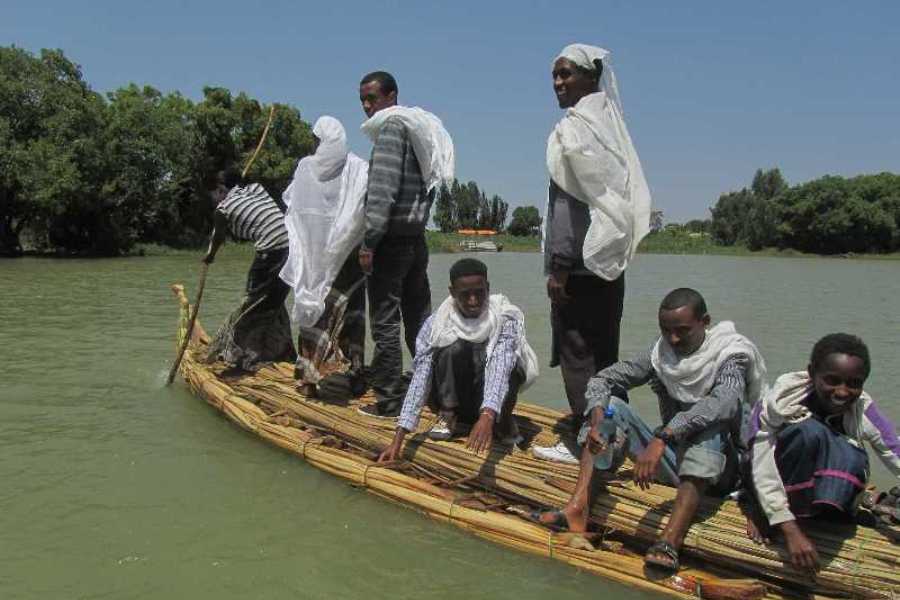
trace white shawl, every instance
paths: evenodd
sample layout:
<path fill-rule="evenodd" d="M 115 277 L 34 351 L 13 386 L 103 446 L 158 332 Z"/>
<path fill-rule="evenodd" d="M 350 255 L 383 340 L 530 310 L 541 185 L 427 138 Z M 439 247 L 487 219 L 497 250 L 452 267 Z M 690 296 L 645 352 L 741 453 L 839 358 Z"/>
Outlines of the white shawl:
<path fill-rule="evenodd" d="M 651 362 L 653 367 L 670 396 L 681 402 L 692 404 L 709 394 L 714 384 L 719 368 L 729 357 L 740 354 L 747 356 L 750 362 L 746 377 L 746 399 L 748 406 L 754 406 L 765 392 L 766 365 L 763 358 L 754 343 L 736 331 L 733 322 L 724 320 L 706 331 L 705 339 L 700 348 L 688 356 L 679 356 L 664 338 L 660 337 L 651 351 Z"/>
<path fill-rule="evenodd" d="M 433 114 L 418 107 L 393 106 L 378 111 L 361 125 L 361 130 L 374 142 L 388 118 L 397 118 L 406 126 L 428 192 L 442 183 L 450 184 L 454 178 L 455 160 L 453 141 L 439 118 Z"/>
<path fill-rule="evenodd" d="M 651 197 L 640 162 L 625 124 L 615 77 L 607 50 L 581 44 L 566 46 L 560 55 L 583 67 L 594 70 L 593 58 L 601 59 L 603 66 L 599 92 L 584 96 L 574 107 L 569 108 L 549 136 L 547 148 L 547 165 L 551 179 L 563 190 L 589 207 L 591 222 L 582 248 L 585 267 L 606 280 L 615 280 L 626 269 L 640 242 L 649 231 Z"/>
<path fill-rule="evenodd" d="M 525 380 L 520 389 L 524 389 L 530 385 L 539 374 L 538 362 L 536 355 L 526 339 L 524 313 L 502 294 L 492 294 L 489 299 L 488 307 L 479 318 L 465 318 L 458 312 L 452 295 L 445 299 L 435 312 L 432 320 L 430 344 L 431 349 L 447 347 L 459 339 L 477 343 L 488 340 L 486 352 L 487 360 L 490 360 L 500 335 L 504 319 L 511 318 L 518 322 L 519 337 L 516 350 L 518 364 L 525 374 Z"/>
<path fill-rule="evenodd" d="M 314 154 L 299 161 L 291 183 L 282 196 L 288 208 L 284 221 L 289 235 L 289 257 L 279 276 L 294 289 L 293 320 L 302 326 L 312 327 L 322 315 L 325 301 L 334 280 L 353 248 L 361 243 L 364 232 L 364 197 L 366 190 L 368 166 L 366 162 L 347 150 L 345 130 L 338 120 L 324 115 L 314 124 L 313 132 L 321 141 Z"/>

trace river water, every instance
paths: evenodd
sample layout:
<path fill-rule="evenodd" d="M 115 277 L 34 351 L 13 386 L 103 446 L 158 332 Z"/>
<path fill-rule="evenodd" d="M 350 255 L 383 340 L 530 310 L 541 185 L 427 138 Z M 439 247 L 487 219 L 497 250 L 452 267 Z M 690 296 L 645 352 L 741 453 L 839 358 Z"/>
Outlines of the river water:
<path fill-rule="evenodd" d="M 599 592 L 633 600 L 646 595 L 551 561 L 510 551 L 366 494 L 239 430 L 191 395 L 183 384 L 163 385 L 173 354 L 177 311 L 167 284 L 184 280 L 192 297 L 199 268 L 196 254 L 107 260 L 0 260 L 0 597 L 5 599 L 172 598 L 421 598 L 478 597 L 520 599 L 579 598 Z M 866 388 L 894 419 L 900 419 L 898 362 L 900 262 L 846 260 L 640 255 L 629 272 L 621 353 L 626 354 L 650 345 L 656 333 L 656 305 L 667 290 L 680 286 L 696 287 L 706 296 L 713 319 L 730 319 L 761 347 L 772 375 L 804 368 L 813 342 L 825 333 L 842 330 L 861 335 L 870 346 L 874 369 Z M 528 337 L 544 364 L 549 356 L 548 313 L 539 254 L 480 255 L 488 263 L 493 291 L 503 291 L 527 313 Z M 201 318 L 209 330 L 217 326 L 239 300 L 250 256 L 246 249 L 226 247 L 210 270 Z M 547 368 L 522 400 L 560 408 L 566 406 L 558 371 Z M 449 265 L 458 255 L 434 255 L 430 270 L 435 303 L 443 299 Z M 633 397 L 645 416 L 656 415 L 650 395 L 644 390 Z M 890 482 L 885 470 L 875 465 L 875 482 Z"/>

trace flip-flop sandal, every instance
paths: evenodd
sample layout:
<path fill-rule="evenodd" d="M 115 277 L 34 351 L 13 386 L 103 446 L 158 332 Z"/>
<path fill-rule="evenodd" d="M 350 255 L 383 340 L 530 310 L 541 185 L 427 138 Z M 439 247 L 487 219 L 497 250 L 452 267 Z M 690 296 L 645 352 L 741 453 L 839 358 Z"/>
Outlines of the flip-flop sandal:
<path fill-rule="evenodd" d="M 655 567 L 673 573 L 678 571 L 680 567 L 679 552 L 673 545 L 663 540 L 659 540 L 650 546 L 645 554 L 644 561 L 646 565 Z M 668 558 L 672 562 L 670 563 L 654 557 L 661 554 Z"/>
<path fill-rule="evenodd" d="M 540 511 L 533 511 L 528 514 L 528 520 L 545 527 L 553 531 L 560 532 L 564 532 L 569 530 L 569 524 L 567 518 L 563 512 L 558 510 L 544 512 Z M 544 514 L 549 514 L 553 515 L 553 520 L 549 522 L 542 521 L 540 517 Z"/>

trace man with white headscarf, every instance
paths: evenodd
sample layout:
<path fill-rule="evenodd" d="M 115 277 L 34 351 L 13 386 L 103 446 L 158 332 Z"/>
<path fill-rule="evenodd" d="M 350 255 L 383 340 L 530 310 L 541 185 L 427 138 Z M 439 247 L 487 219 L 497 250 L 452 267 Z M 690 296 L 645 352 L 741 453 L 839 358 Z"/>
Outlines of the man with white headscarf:
<path fill-rule="evenodd" d="M 348 360 L 351 391 L 358 396 L 364 389 L 363 380 L 365 324 L 364 277 L 356 256 L 364 231 L 364 199 L 368 164 L 347 149 L 345 130 L 338 120 L 324 115 L 314 124 L 313 131 L 317 145 L 315 153 L 300 160 L 291 183 L 282 196 L 288 209 L 284 220 L 289 236 L 289 257 L 279 276 L 294 289 L 293 320 L 299 325 L 298 354 L 295 371 L 299 389 L 308 395 L 315 395 L 322 376 L 319 370 L 324 361 L 335 358 Z"/>
<path fill-rule="evenodd" d="M 680 288 L 669 292 L 660 304 L 657 316 L 660 334 L 644 351 L 601 370 L 587 385 L 586 420 L 577 438 L 582 446 L 579 476 L 572 497 L 562 510 L 533 514 L 534 519 L 548 526 L 579 531 L 587 530 L 595 469 L 612 476 L 627 456 L 633 462 L 633 480 L 643 489 L 648 489 L 653 479 L 678 488 L 671 514 L 658 540 L 646 552 L 645 563 L 671 572 L 680 569 L 679 552 L 704 493 L 724 496 L 736 488 L 742 430 L 746 428 L 749 415 L 766 390 L 764 361 L 755 343 L 736 331 L 734 323 L 724 320 L 712 326 L 705 299 L 694 289 Z M 653 430 L 628 401 L 625 392 L 647 384 L 657 397 L 662 425 Z"/>
<path fill-rule="evenodd" d="M 626 127 L 608 51 L 594 46 L 575 44 L 565 47 L 553 64 L 553 85 L 559 106 L 567 111 L 548 139 L 547 164 L 550 175 L 549 195 L 545 217 L 543 247 L 548 296 L 551 302 L 552 350 L 551 366 L 560 366 L 568 401 L 578 427 L 586 405 L 585 392 L 588 381 L 596 372 L 617 361 L 625 284 L 624 273 L 639 243 L 649 230 L 650 196 L 640 163 Z M 573 463 L 578 462 L 570 449 L 561 443 L 556 446 L 534 449 L 535 455 L 547 459 Z"/>
<path fill-rule="evenodd" d="M 360 266 L 368 276 L 367 285 L 372 335 L 375 347 L 371 365 L 372 385 L 378 402 L 361 410 L 371 417 L 392 418 L 398 416 L 407 385 L 403 377 L 400 326 L 402 319 L 407 347 L 414 355 L 417 333 L 431 311 L 430 287 L 427 275 L 428 253 L 424 233 L 437 186 L 453 179 L 454 155 L 452 140 L 437 117 L 421 108 L 397 106 L 397 83 L 389 73 L 380 71 L 367 74 L 360 83 L 360 100 L 368 119 L 361 128 L 373 142 L 365 209 L 365 234 L 359 257 Z"/>

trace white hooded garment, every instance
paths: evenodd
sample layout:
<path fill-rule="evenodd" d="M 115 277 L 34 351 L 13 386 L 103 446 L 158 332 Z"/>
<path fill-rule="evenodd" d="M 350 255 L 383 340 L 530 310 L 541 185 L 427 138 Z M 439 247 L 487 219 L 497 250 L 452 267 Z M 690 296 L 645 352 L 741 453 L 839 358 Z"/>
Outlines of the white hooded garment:
<path fill-rule="evenodd" d="M 626 269 L 640 242 L 649 231 L 651 197 L 638 157 L 626 127 L 609 51 L 580 43 L 565 47 L 556 59 L 565 58 L 583 68 L 595 71 L 594 59 L 601 59 L 603 67 L 598 92 L 585 96 L 573 107 L 569 108 L 549 136 L 547 148 L 547 166 L 552 180 L 563 190 L 588 206 L 591 220 L 583 246 L 583 257 L 586 268 L 606 280 L 615 280 Z"/>
<path fill-rule="evenodd" d="M 289 235 L 289 257 L 279 276 L 294 289 L 293 320 L 302 326 L 312 327 L 324 312 L 324 302 L 333 282 L 353 248 L 361 243 L 364 232 L 364 198 L 367 183 L 368 163 L 347 150 L 345 130 L 338 120 L 324 115 L 314 124 L 313 133 L 321 141 L 315 153 L 299 161 L 292 182 L 284 192 L 283 199 L 288 208 L 284 219 Z"/>
<path fill-rule="evenodd" d="M 403 123 L 407 130 L 426 185 L 426 193 L 443 183 L 450 184 L 454 177 L 455 157 L 452 139 L 437 116 L 418 107 L 392 106 L 378 111 L 361 125 L 361 130 L 374 142 L 388 118 L 397 118 Z"/>

